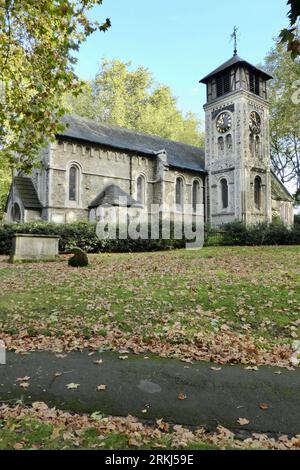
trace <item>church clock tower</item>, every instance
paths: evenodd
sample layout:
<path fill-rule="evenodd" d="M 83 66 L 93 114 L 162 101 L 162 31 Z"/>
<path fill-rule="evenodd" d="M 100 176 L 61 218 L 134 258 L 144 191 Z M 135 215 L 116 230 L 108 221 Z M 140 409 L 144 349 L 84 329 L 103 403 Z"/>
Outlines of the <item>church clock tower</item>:
<path fill-rule="evenodd" d="M 235 51 L 235 56 L 200 81 L 207 86 L 207 102 L 204 107 L 206 118 L 206 144 L 205 148 L 206 168 L 208 172 L 207 197 L 207 203 L 208 209 L 207 218 L 211 225 L 215 227 L 237 220 L 243 221 L 248 225 L 260 222 L 271 222 L 272 217 L 271 202 L 270 145 L 269 126 L 269 107 L 267 99 L 267 83 L 272 77 L 262 70 L 252 65 L 238 56 Z"/>

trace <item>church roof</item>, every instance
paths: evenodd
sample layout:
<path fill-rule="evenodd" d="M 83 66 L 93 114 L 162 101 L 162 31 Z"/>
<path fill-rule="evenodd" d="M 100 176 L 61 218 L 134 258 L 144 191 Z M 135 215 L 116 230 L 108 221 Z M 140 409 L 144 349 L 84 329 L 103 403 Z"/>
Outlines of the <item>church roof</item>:
<path fill-rule="evenodd" d="M 263 70 L 253 65 L 241 58 L 237 55 L 234 55 L 234 56 L 223 64 L 208 75 L 201 79 L 200 82 L 206 84 L 212 77 L 221 73 L 225 71 L 233 66 L 238 64 L 247 66 L 261 75 L 267 80 L 269 80 L 273 78 L 272 76 L 267 73 Z"/>
<path fill-rule="evenodd" d="M 156 157 L 162 150 L 166 150 L 167 154 L 168 164 L 174 167 L 195 171 L 205 171 L 205 156 L 204 149 L 178 142 L 151 135 L 146 134 L 111 125 L 96 123 L 98 122 L 92 120 L 73 115 L 68 115 L 61 120 L 68 126 L 63 133 L 56 137 L 64 137 L 101 145 L 109 147 L 151 156 Z"/>
<path fill-rule="evenodd" d="M 101 206 L 107 206 L 128 207 L 135 207 L 142 208 L 143 205 L 134 200 L 129 194 L 124 191 L 118 186 L 113 184 L 108 186 L 93 200 L 89 206 L 89 208 L 95 208 Z M 123 200 L 119 201 L 121 197 Z"/>
<path fill-rule="evenodd" d="M 13 184 L 16 189 L 25 209 L 42 209 L 42 206 L 39 200 L 35 187 L 31 178 L 27 177 L 18 176 L 14 177 Z"/>
<path fill-rule="evenodd" d="M 271 169 L 271 174 L 272 178 L 271 183 L 272 195 L 272 199 L 282 201 L 289 202 L 293 202 L 294 198 L 290 193 L 286 187 L 277 176 L 275 172 Z"/>

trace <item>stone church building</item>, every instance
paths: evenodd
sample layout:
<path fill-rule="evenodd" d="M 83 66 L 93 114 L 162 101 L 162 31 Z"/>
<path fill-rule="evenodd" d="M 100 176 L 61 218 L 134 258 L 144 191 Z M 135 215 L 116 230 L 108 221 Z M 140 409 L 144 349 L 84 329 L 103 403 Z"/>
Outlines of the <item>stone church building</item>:
<path fill-rule="evenodd" d="M 49 145 L 41 155 L 42 166 L 33 172 L 31 177 L 20 174 L 14 178 L 7 204 L 7 221 L 22 221 L 43 220 L 56 223 L 70 223 L 75 221 L 94 220 L 99 209 L 118 205 L 120 196 L 127 196 L 127 207 L 150 213 L 152 204 L 158 204 L 162 212 L 172 211 L 181 214 L 185 211 L 185 205 L 189 205 L 195 213 L 199 212 L 206 222 L 215 227 L 237 220 L 243 221 L 248 225 L 260 222 L 271 222 L 275 214 L 288 226 L 293 225 L 293 198 L 271 170 L 270 155 L 269 107 L 267 97 L 267 83 L 272 77 L 235 54 L 231 59 L 201 80 L 207 87 L 207 102 L 204 107 L 206 116 L 206 140 L 204 149 L 92 121 L 75 116 L 67 116 L 63 119 L 68 125 L 64 133 L 56 136 L 56 142 Z"/>

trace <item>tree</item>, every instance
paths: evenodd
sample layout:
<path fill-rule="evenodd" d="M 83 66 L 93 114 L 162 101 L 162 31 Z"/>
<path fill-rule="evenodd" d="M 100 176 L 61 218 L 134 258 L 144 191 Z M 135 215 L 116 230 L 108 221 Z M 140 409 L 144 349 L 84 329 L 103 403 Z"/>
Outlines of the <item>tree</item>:
<path fill-rule="evenodd" d="M 102 0 L 0 0 L 0 158 L 14 168 L 27 172 L 31 169 L 41 148 L 62 129 L 61 118 L 65 111 L 62 105 L 62 97 L 68 90 L 73 96 L 80 92 L 80 83 L 74 73 L 73 67 L 76 62 L 74 55 L 86 38 L 96 30 L 106 31 L 110 26 L 109 18 L 103 23 L 93 22 L 88 19 L 88 12 L 93 6 L 102 4 Z"/>
<path fill-rule="evenodd" d="M 271 114 L 270 126 L 271 136 L 271 156 L 273 168 L 283 183 L 294 181 L 298 191 L 300 188 L 300 122 L 299 115 L 300 93 L 300 73 L 299 60 L 291 61 L 290 56 L 283 45 L 277 44 L 274 48 L 267 56 L 265 60 L 266 69 L 274 78 L 269 85 L 270 114 Z"/>
<path fill-rule="evenodd" d="M 300 4 L 299 0 L 288 0 L 287 4 L 291 7 L 288 16 L 290 20 L 290 24 L 289 28 L 283 29 L 280 34 L 280 39 L 282 44 L 287 44 L 287 49 L 290 53 L 292 58 L 295 59 L 300 55 L 300 43 L 299 28 L 300 8 Z"/>
<path fill-rule="evenodd" d="M 130 63 L 124 63 L 118 60 L 103 60 L 99 71 L 92 82 L 86 82 L 83 93 L 76 98 L 67 95 L 66 104 L 70 111 L 84 117 L 88 117 L 100 122 L 117 125 L 138 131 L 199 146 L 204 146 L 203 134 L 200 130 L 200 122 L 196 115 L 189 113 L 185 115 L 178 109 L 176 100 L 169 87 L 156 84 L 150 71 L 143 67 L 139 67 L 132 71 Z"/>

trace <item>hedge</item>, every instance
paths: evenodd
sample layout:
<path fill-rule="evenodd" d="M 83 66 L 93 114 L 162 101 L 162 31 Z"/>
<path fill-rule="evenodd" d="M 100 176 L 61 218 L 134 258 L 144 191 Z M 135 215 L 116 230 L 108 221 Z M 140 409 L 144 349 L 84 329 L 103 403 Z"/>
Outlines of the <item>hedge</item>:
<path fill-rule="evenodd" d="M 156 240 L 145 240 L 139 239 L 135 240 L 129 239 L 124 240 L 120 239 L 112 240 L 99 239 L 96 233 L 96 224 L 85 222 L 78 222 L 71 224 L 64 224 L 60 225 L 46 222 L 31 222 L 33 223 L 13 224 L 0 224 L 0 254 L 5 255 L 9 255 L 11 250 L 11 240 L 14 234 L 18 233 L 31 234 L 56 235 L 60 236 L 59 247 L 60 252 L 65 253 L 70 252 L 73 248 L 77 247 L 89 253 L 110 252 L 132 252 L 155 251 L 184 248 L 186 244 L 186 239 L 176 240 L 171 236 L 171 240 L 164 240 L 160 239 Z M 174 228 L 171 223 L 171 235 Z"/>
<path fill-rule="evenodd" d="M 278 245 L 300 245 L 300 224 L 296 223 L 293 228 L 289 229 L 281 223 L 262 223 L 248 227 L 242 222 L 237 221 L 232 223 L 223 225 L 219 230 L 210 230 L 208 233 L 207 245 L 213 245 L 215 241 L 217 245 L 238 246 Z"/>

